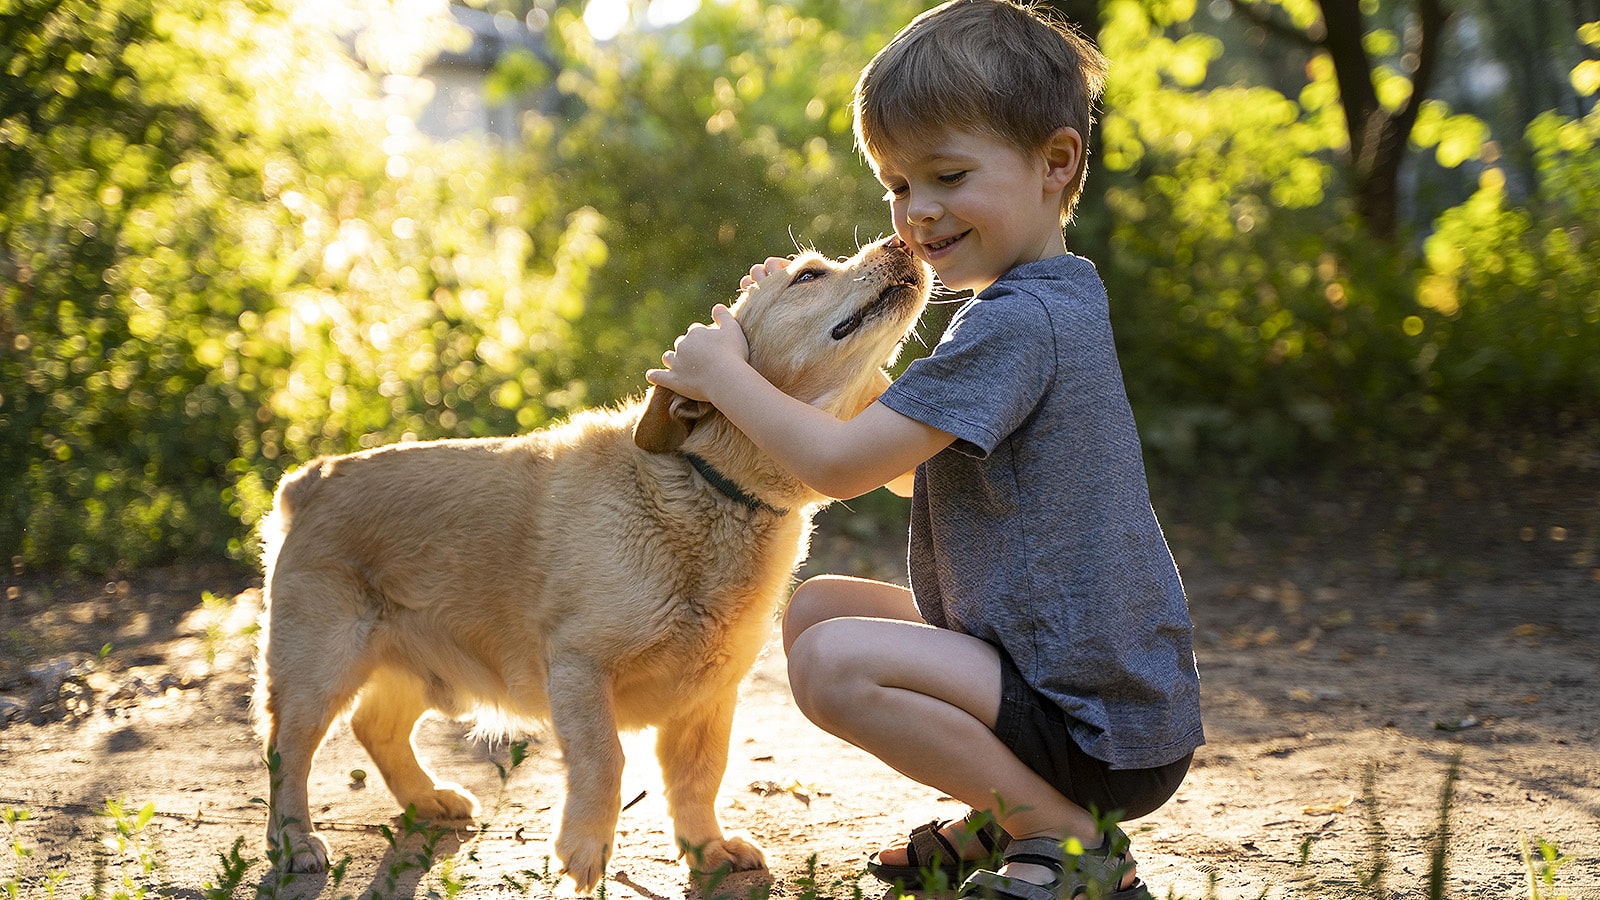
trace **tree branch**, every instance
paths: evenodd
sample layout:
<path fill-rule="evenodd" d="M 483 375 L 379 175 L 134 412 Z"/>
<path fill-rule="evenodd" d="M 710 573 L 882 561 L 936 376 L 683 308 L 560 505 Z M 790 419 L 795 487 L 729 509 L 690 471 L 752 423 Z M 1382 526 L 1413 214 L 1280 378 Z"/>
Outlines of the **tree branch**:
<path fill-rule="evenodd" d="M 1255 2 L 1251 0 L 1230 0 L 1231 8 L 1254 24 L 1277 36 L 1305 49 L 1316 50 L 1323 48 L 1321 43 L 1290 23 L 1275 18 L 1269 10 L 1265 8 L 1267 4 Z"/>
<path fill-rule="evenodd" d="M 1444 5 L 1443 0 L 1417 0 L 1417 12 L 1420 25 L 1417 44 L 1414 50 L 1417 56 L 1417 65 L 1411 74 L 1412 91 L 1405 105 L 1395 116 L 1395 127 L 1399 130 L 1401 138 L 1408 138 L 1419 112 L 1421 103 L 1426 99 L 1435 76 L 1445 29 L 1452 14 Z"/>

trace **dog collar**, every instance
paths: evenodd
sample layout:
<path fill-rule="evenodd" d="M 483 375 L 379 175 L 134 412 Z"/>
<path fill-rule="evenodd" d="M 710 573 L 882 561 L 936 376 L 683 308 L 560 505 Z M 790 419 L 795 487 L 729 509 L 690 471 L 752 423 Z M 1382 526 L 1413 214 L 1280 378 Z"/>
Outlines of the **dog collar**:
<path fill-rule="evenodd" d="M 698 455 L 691 453 L 682 454 L 700 475 L 723 495 L 753 511 L 764 511 L 780 516 L 787 515 L 788 510 L 776 507 L 748 493 Z"/>

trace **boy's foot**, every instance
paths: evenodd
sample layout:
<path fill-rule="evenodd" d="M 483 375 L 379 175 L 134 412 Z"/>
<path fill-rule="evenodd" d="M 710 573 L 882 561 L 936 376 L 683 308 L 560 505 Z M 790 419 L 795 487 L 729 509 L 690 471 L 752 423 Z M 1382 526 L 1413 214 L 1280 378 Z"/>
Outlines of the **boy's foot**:
<path fill-rule="evenodd" d="M 1091 880 L 1104 886 L 1116 883 L 1107 897 L 1111 900 L 1152 900 L 1152 896 L 1137 874 L 1125 834 L 1117 828 L 1100 847 L 1088 850 L 1079 856 L 1069 856 L 1058 838 L 1051 836 L 1015 840 L 1009 845 L 999 871 L 977 871 L 963 883 L 960 897 L 1002 898 L 1006 900 L 1067 900 L 1084 895 Z"/>
<path fill-rule="evenodd" d="M 962 818 L 930 822 L 913 830 L 906 845 L 875 852 L 866 864 L 868 871 L 881 880 L 914 889 L 924 886 L 925 876 L 936 871 L 943 873 L 948 884 L 957 886 L 967 874 L 984 866 L 996 864 L 999 853 L 1011 840 L 989 814 L 972 811 Z"/>

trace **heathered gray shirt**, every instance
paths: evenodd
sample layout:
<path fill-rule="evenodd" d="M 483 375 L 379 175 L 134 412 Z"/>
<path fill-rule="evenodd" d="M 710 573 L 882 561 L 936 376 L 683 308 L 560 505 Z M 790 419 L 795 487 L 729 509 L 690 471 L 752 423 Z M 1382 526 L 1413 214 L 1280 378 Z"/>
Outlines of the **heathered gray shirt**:
<path fill-rule="evenodd" d="M 1150 502 L 1139 441 L 1113 344 L 1106 292 L 1092 262 L 1069 254 L 1016 267 L 961 309 L 930 356 L 913 362 L 880 399 L 890 409 L 956 436 L 954 443 L 918 468 L 912 506 L 909 561 L 911 583 L 918 609 L 929 623 L 970 634 L 1002 647 L 1030 684 L 1064 708 L 1072 735 L 1084 751 L 1121 769 L 1156 767 L 1179 759 L 1203 742 L 1191 624 L 1181 581 Z"/>

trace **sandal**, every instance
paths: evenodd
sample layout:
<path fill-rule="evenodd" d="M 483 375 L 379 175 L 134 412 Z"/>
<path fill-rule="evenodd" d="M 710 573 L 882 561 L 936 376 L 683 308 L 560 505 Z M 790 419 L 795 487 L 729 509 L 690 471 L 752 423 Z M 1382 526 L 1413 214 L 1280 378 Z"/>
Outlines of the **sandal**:
<path fill-rule="evenodd" d="M 941 831 L 955 820 L 933 821 L 911 830 L 906 848 L 907 858 L 906 864 L 892 865 L 881 862 L 878 853 L 873 853 L 866 866 L 868 872 L 880 880 L 914 890 L 927 887 L 928 876 L 935 872 L 943 874 L 946 885 L 957 885 L 969 872 L 995 863 L 999 853 L 1010 843 L 1010 838 L 997 823 L 992 815 L 974 810 L 961 819 L 968 838 L 956 841 L 963 847 L 954 846 Z M 970 860 L 962 860 L 962 850 L 972 840 L 976 840 L 985 851 L 982 857 Z"/>
<path fill-rule="evenodd" d="M 1001 860 L 1005 863 L 1013 862 L 1041 866 L 1053 871 L 1054 876 L 1051 882 L 1041 885 L 987 870 L 975 871 L 963 884 L 958 897 L 998 898 L 1002 900 L 1070 900 L 1079 896 L 1112 900 L 1155 900 L 1145 884 L 1138 877 L 1127 888 L 1113 888 L 1129 870 L 1129 840 L 1121 828 L 1115 828 L 1099 848 L 1086 850 L 1080 855 L 1069 854 L 1059 839 L 1052 836 L 1011 841 Z M 1098 889 L 1091 894 L 1091 883 Z"/>

